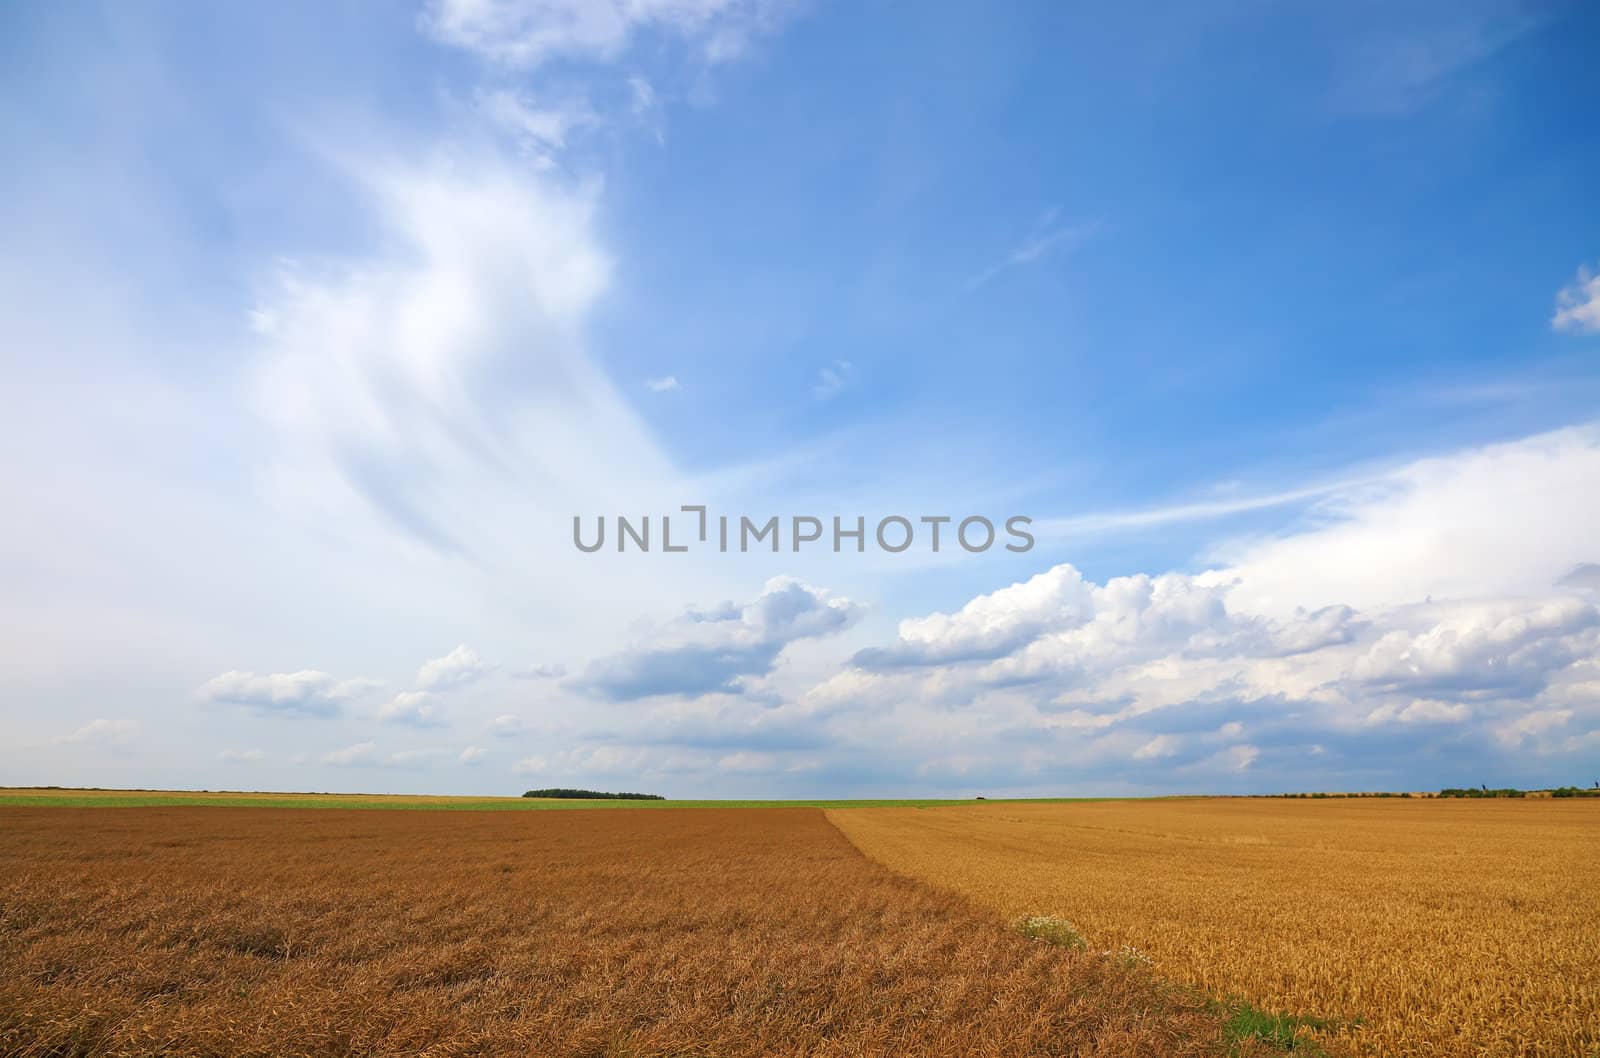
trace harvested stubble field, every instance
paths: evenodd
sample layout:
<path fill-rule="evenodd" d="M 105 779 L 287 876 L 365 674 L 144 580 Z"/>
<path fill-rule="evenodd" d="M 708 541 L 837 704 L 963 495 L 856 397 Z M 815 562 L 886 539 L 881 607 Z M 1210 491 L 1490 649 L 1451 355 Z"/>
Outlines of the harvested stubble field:
<path fill-rule="evenodd" d="M 1026 941 L 962 898 L 914 885 L 861 856 L 816 809 L 470 813 L 207 808 L 83 809 L 0 807 L 0 1052 L 9 1055 L 579 1055 L 1189 1056 L 1223 1052 L 1216 1016 L 1145 972 L 1093 955 Z"/>
<path fill-rule="evenodd" d="M 1600 803 L 1559 801 L 1289 800 L 1196 799 L 832 813 L 832 818 L 857 846 L 898 872 L 974 898 L 1009 916 L 1052 914 L 1072 921 L 1095 949 L 1133 945 L 1152 957 L 1154 973 L 1267 1008 L 1339 1019 L 1347 1025 L 1317 1034 L 1367 1056 L 1594 1058 L 1600 1050 Z"/>

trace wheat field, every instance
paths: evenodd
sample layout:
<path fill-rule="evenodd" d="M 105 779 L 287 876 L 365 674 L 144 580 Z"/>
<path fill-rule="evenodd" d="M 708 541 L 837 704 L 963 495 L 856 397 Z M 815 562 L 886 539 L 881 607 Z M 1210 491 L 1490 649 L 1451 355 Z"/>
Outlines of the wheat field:
<path fill-rule="evenodd" d="M 1310 1034 L 1360 1055 L 1432 1058 L 1593 1058 L 1600 1044 L 1600 803 L 1575 801 L 1305 800 L 1174 799 L 1170 800 L 832 812 L 830 817 L 861 850 L 900 873 L 973 898 L 1007 916 L 1056 915 L 1073 923 L 1093 949 L 1132 946 L 1150 957 L 1154 973 L 1223 996 L 1336 1022 Z"/>
<path fill-rule="evenodd" d="M 37 1056 L 491 1056 L 599 1058 L 720 1056 L 1191 1058 L 1228 1053 L 1219 1019 L 1203 1004 L 1141 972 L 1086 953 L 1035 943 L 1000 926 L 985 909 L 903 880 L 859 854 L 817 809 L 511 812 L 429 812 L 226 808 L 0 808 L 0 1055 Z"/>

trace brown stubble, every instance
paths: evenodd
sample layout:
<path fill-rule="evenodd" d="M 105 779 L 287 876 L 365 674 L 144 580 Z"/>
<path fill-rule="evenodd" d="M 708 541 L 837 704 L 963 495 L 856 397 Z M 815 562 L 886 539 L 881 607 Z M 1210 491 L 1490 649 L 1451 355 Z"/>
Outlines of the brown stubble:
<path fill-rule="evenodd" d="M 0 809 L 0 1052 L 12 1055 L 687 1055 L 1166 1056 L 1213 1054 L 1221 1049 L 1215 1019 L 1144 972 L 1019 938 L 958 896 L 934 894 L 864 859 L 817 811 L 804 809 L 460 814 L 224 809 L 18 809 Z"/>

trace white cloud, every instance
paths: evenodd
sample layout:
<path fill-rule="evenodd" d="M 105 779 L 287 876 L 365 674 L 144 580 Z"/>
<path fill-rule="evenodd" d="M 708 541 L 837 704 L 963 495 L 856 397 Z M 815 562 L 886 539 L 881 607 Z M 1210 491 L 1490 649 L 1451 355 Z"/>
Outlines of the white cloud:
<path fill-rule="evenodd" d="M 574 132 L 602 124 L 602 120 L 586 99 L 579 97 L 541 102 L 509 89 L 498 88 L 480 91 L 476 101 L 479 109 L 489 120 L 512 136 L 539 168 L 547 169 L 554 165 L 556 156 L 564 150 Z"/>
<path fill-rule="evenodd" d="M 529 726 L 523 718 L 512 714 L 503 714 L 494 718 L 489 725 L 490 734 L 496 737 L 514 737 L 525 733 L 529 730 Z"/>
<path fill-rule="evenodd" d="M 812 388 L 812 397 L 822 401 L 831 400 L 850 385 L 856 373 L 853 364 L 846 360 L 836 360 L 831 365 L 825 366 L 819 370 L 818 377 Z"/>
<path fill-rule="evenodd" d="M 1505 745 L 1516 748 L 1529 741 L 1564 728 L 1575 715 L 1572 709 L 1545 709 L 1524 714 L 1497 728 L 1495 734 Z M 1598 732 L 1590 731 L 1587 736 L 1592 737 Z"/>
<path fill-rule="evenodd" d="M 1389 702 L 1373 710 L 1367 717 L 1368 722 L 1374 724 L 1452 724 L 1465 722 L 1471 718 L 1471 708 L 1463 703 L 1451 703 L 1434 699 L 1416 699 L 1409 703 Z"/>
<path fill-rule="evenodd" d="M 265 713 L 313 715 L 332 715 L 345 702 L 365 694 L 381 686 L 378 681 L 363 678 L 340 680 L 322 671 L 303 670 L 298 672 L 260 675 L 251 672 L 231 671 L 213 678 L 200 688 L 200 697 L 215 703 L 241 705 Z"/>
<path fill-rule="evenodd" d="M 423 28 L 441 42 L 465 48 L 492 62 L 510 67 L 531 68 L 556 59 L 614 60 L 621 55 L 639 31 L 655 28 L 687 41 L 707 63 L 725 61 L 741 55 L 753 37 L 769 30 L 780 21 L 787 5 L 767 0 L 430 0 L 421 19 Z"/>
<path fill-rule="evenodd" d="M 1123 529 L 1143 529 L 1165 525 L 1212 520 L 1244 513 L 1291 506 L 1343 493 L 1371 482 L 1364 480 L 1336 481 L 1273 492 L 1165 505 L 1147 509 L 1101 512 L 1062 518 L 1036 519 L 1032 526 L 1036 536 L 1063 539 L 1107 533 Z"/>
<path fill-rule="evenodd" d="M 658 378 L 648 379 L 645 384 L 647 389 L 657 393 L 676 391 L 681 388 L 679 381 L 675 376 L 669 375 Z"/>
<path fill-rule="evenodd" d="M 474 650 L 463 643 L 444 656 L 427 661 L 421 666 L 417 675 L 417 684 L 426 690 L 442 690 L 464 687 L 481 679 L 492 671 L 494 667 L 484 662 Z"/>
<path fill-rule="evenodd" d="M 1600 273 L 1595 273 L 1586 268 L 1580 268 L 1574 281 L 1557 293 L 1557 309 L 1551 321 L 1552 327 L 1559 331 L 1588 334 L 1600 333 Z"/>
<path fill-rule="evenodd" d="M 138 723 L 132 720 L 97 718 L 58 739 L 59 744 L 108 744 L 125 742 L 138 735 L 141 729 Z"/>
<path fill-rule="evenodd" d="M 349 766 L 375 763 L 377 752 L 375 742 L 365 741 L 347 746 L 324 754 L 321 758 L 321 763 L 336 766 Z"/>
<path fill-rule="evenodd" d="M 1094 583 L 1067 564 L 972 599 L 955 611 L 902 620 L 891 642 L 856 652 L 852 669 L 826 679 L 781 707 L 832 733 L 841 745 L 874 745 L 909 769 L 925 764 L 974 782 L 991 773 L 1138 776 L 1160 789 L 1174 773 L 1206 777 L 1206 782 L 1302 785 L 1309 767 L 1325 775 L 1407 770 L 1527 746 L 1542 755 L 1584 753 L 1600 742 L 1600 601 L 1590 583 L 1597 547 L 1588 528 L 1600 523 L 1600 431 L 1588 426 L 1413 462 L 1328 494 L 1297 533 L 1235 541 L 1218 552 L 1230 562 L 1203 573 L 1136 574 Z"/>
<path fill-rule="evenodd" d="M 790 577 L 769 579 L 758 598 L 739 607 L 730 602 L 708 610 L 690 610 L 622 650 L 591 663 L 573 686 L 587 693 L 616 702 L 665 695 L 694 696 L 718 693 L 740 693 L 746 679 L 768 675 L 789 643 L 842 631 L 858 617 L 861 609 L 851 601 Z"/>
<path fill-rule="evenodd" d="M 642 116 L 647 114 L 659 105 L 659 98 L 654 88 L 646 78 L 636 76 L 628 79 L 628 83 L 632 98 L 631 109 L 636 116 Z"/>
<path fill-rule="evenodd" d="M 1227 748 L 1212 758 L 1230 771 L 1242 773 L 1249 769 L 1260 756 L 1260 749 L 1254 745 L 1242 744 Z"/>
<path fill-rule="evenodd" d="M 753 751 L 739 751 L 719 758 L 716 762 L 716 769 L 726 772 L 754 774 L 766 773 L 779 770 L 783 765 L 782 759 L 773 754 Z"/>
<path fill-rule="evenodd" d="M 486 757 L 488 752 L 484 747 L 470 746 L 463 749 L 456 758 L 460 764 L 476 764 L 482 762 Z"/>
<path fill-rule="evenodd" d="M 567 671 L 566 666 L 559 664 L 537 664 L 514 670 L 510 674 L 513 678 L 523 680 L 540 680 L 560 678 L 566 675 Z"/>
<path fill-rule="evenodd" d="M 1600 563 L 1587 562 L 1578 564 L 1556 581 L 1557 587 L 1580 592 L 1591 592 L 1600 593 Z"/>
<path fill-rule="evenodd" d="M 1178 750 L 1180 743 L 1176 736 L 1163 734 L 1152 738 L 1137 749 L 1132 756 L 1136 759 L 1143 760 L 1155 759 L 1174 755 Z"/>
<path fill-rule="evenodd" d="M 1402 118 L 1434 101 L 1459 72 L 1482 62 L 1542 26 L 1549 16 L 1532 5 L 1490 0 L 1479 3 L 1416 5 L 1391 9 L 1399 16 L 1392 22 L 1376 21 L 1377 28 L 1339 58 L 1332 103 L 1338 111 L 1370 118 Z"/>
<path fill-rule="evenodd" d="M 449 751 L 442 748 L 435 747 L 398 751 L 390 754 L 385 761 L 388 766 L 402 768 L 412 768 L 421 767 L 431 762 L 437 761 L 449 756 Z"/>
<path fill-rule="evenodd" d="M 250 763 L 259 762 L 265 759 L 265 753 L 258 749 L 234 750 L 230 749 L 220 752 L 218 759 L 226 763 Z"/>
<path fill-rule="evenodd" d="M 1351 677 L 1367 685 L 1381 689 L 1422 690 L 1433 696 L 1445 693 L 1468 699 L 1506 696 L 1529 697 L 1543 691 L 1552 675 L 1589 656 L 1596 646 L 1600 614 L 1592 602 L 1574 596 L 1541 600 L 1519 599 L 1457 603 L 1447 607 L 1424 607 L 1425 623 L 1420 629 L 1398 628 L 1387 632 L 1353 661 Z M 1405 614 L 1396 614 L 1395 621 L 1405 621 Z"/>
<path fill-rule="evenodd" d="M 1235 611 L 1229 603 L 1244 587 L 1230 578 L 1134 575 L 1095 585 L 1064 565 L 1023 583 L 977 598 L 957 613 L 903 622 L 897 642 L 857 653 L 855 680 L 837 677 L 813 693 L 855 702 L 919 701 L 936 702 L 1012 701 L 1033 723 L 1101 732 L 1173 710 L 1173 720 L 1197 704 L 1213 711 L 1223 703 L 1312 702 L 1304 722 L 1330 729 L 1466 720 L 1474 715 L 1469 703 L 1483 703 L 1486 721 L 1532 709 L 1582 683 L 1600 646 L 1600 606 L 1585 596 L 1553 594 L 1429 602 L 1360 611 L 1339 607 L 1335 624 L 1322 612 L 1281 619 Z M 1148 736 L 1133 755 L 1144 760 L 1177 748 L 1177 741 Z M 1239 738 L 1245 727 L 1236 717 L 1210 721 L 1218 737 Z"/>
<path fill-rule="evenodd" d="M 1030 232 L 1001 260 L 987 268 L 969 281 L 966 288 L 969 292 L 981 287 L 1007 269 L 1033 264 L 1059 249 L 1068 248 L 1081 242 L 1092 234 L 1093 227 L 1066 225 L 1059 221 L 1059 207 L 1051 207 L 1038 218 Z"/>
<path fill-rule="evenodd" d="M 445 721 L 435 696 L 426 691 L 407 691 L 399 694 L 379 709 L 378 717 L 381 721 L 418 727 L 444 726 Z"/>
<path fill-rule="evenodd" d="M 1078 678 L 1172 655 L 1195 659 L 1253 654 L 1270 657 L 1302 652 L 1316 645 L 1349 640 L 1352 615 L 1348 608 L 1271 620 L 1230 612 L 1225 601 L 1234 586 L 1225 580 L 1171 573 L 1154 576 L 1143 574 L 1113 578 L 1101 586 L 1086 581 L 1071 564 L 1062 564 L 1024 582 L 975 598 L 955 614 L 936 614 L 901 622 L 895 644 L 863 650 L 853 660 L 859 668 L 877 671 L 976 662 L 987 679 L 1000 682 L 1046 678 Z"/>
<path fill-rule="evenodd" d="M 974 598 L 955 614 L 937 613 L 900 622 L 898 641 L 893 647 L 863 651 L 856 663 L 869 667 L 950 662 L 999 657 L 1010 653 L 1047 630 L 1077 626 L 1090 618 L 1094 611 L 1093 589 L 1071 565 L 1062 564 L 1021 583 Z"/>
<path fill-rule="evenodd" d="M 673 508 L 697 490 L 677 471 L 633 408 L 587 353 L 585 335 L 592 308 L 609 283 L 610 257 L 592 232 L 599 183 L 571 185 L 489 154 L 464 152 L 428 164 L 349 160 L 353 192 L 370 204 L 383 251 L 359 261 L 284 266 L 268 299 L 280 325 L 256 347 L 249 389 L 269 428 L 272 458 L 260 482 L 272 523 L 362 554 L 373 583 L 362 584 L 363 599 L 388 597 L 379 571 L 405 566 L 412 591 L 428 588 L 434 599 L 454 599 L 474 577 L 493 595 L 585 600 L 545 626 L 551 642 L 571 642 L 604 634 L 618 609 L 693 597 L 686 585 L 724 579 L 695 559 L 643 580 L 627 562 L 574 564 L 548 561 L 549 549 L 569 550 L 572 512 Z M 419 561 L 419 552 L 448 563 Z"/>
<path fill-rule="evenodd" d="M 1339 603 L 1361 609 L 1417 603 L 1429 598 L 1469 598 L 1542 593 L 1582 563 L 1597 560 L 1593 527 L 1600 523 L 1600 427 L 1590 424 L 1518 440 L 1415 461 L 1324 498 L 1313 510 L 1313 523 L 1281 536 L 1238 540 L 1217 550 L 1216 558 L 1228 568 L 1217 575 L 1239 582 L 1230 604 L 1250 612 L 1290 614 L 1298 607 L 1314 609 Z"/>
<path fill-rule="evenodd" d="M 527 515 L 507 512 L 506 468 L 516 467 L 526 488 L 546 493 L 571 473 L 572 452 L 592 453 L 604 461 L 609 443 L 638 445 L 633 457 L 650 467 L 652 450 L 609 385 L 581 356 L 577 338 L 590 307 L 609 281 L 610 261 L 590 235 L 594 191 L 564 189 L 490 156 L 419 167 L 355 162 L 348 167 L 386 234 L 403 251 L 353 267 L 283 266 L 271 302 L 279 325 L 263 340 L 252 391 L 258 408 L 279 433 L 278 459 L 267 482 L 285 511 L 327 524 L 361 524 L 357 511 L 439 553 L 490 557 L 484 526 L 526 527 Z M 442 512 L 464 509 L 495 512 L 494 517 L 451 524 Z"/>

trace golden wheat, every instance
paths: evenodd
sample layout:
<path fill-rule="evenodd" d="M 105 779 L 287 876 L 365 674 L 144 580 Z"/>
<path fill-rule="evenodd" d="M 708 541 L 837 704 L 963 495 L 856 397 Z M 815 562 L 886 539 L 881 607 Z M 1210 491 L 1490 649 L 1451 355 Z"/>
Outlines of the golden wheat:
<path fill-rule="evenodd" d="M 1135 947 L 1153 959 L 1154 972 L 1222 996 L 1235 996 L 1267 1008 L 1336 1018 L 1345 1025 L 1316 1034 L 1370 1056 L 1589 1058 L 1600 1050 L 1600 803 L 1550 801 L 1294 800 L 1185 799 L 1044 805 L 988 805 L 957 809 L 876 809 L 829 813 L 855 845 L 898 872 L 969 895 L 1009 916 L 1059 914 L 1082 930 L 1091 948 Z"/>

